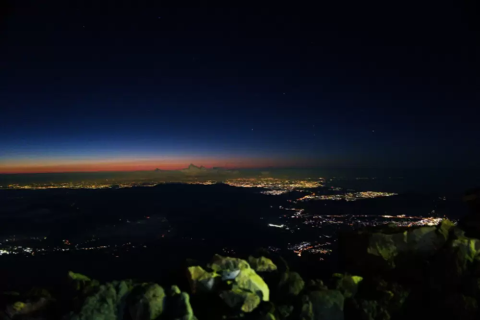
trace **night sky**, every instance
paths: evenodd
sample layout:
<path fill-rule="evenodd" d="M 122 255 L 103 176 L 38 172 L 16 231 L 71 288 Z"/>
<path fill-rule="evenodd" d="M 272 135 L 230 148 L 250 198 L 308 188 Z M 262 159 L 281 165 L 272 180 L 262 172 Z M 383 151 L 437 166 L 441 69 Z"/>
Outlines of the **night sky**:
<path fill-rule="evenodd" d="M 192 164 L 233 168 L 276 167 L 475 167 L 480 157 L 478 35 L 475 31 L 473 2 L 447 1 L 362 1 L 288 2 L 289 6 L 276 6 L 225 7 L 164 7 L 153 5 L 162 1 L 9 1 L 1 7 L 0 63 L 0 173 L 175 169 Z"/>

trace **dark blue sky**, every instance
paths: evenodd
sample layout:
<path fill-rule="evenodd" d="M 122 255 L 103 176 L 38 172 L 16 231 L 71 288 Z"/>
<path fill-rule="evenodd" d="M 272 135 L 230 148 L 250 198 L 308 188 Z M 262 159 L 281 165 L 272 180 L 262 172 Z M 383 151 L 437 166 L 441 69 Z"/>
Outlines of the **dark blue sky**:
<path fill-rule="evenodd" d="M 100 1 L 11 1 L 2 7 L 0 97 L 0 172 L 83 170 L 101 170 L 116 169 L 129 162 L 125 170 L 161 166 L 173 168 L 192 162 L 205 165 L 246 166 L 444 167 L 474 167 L 478 158 L 479 115 L 477 43 L 472 6 L 445 2 L 358 2 L 293 6 L 219 8 L 197 7 L 169 8 L 153 5 L 153 1 L 124 1 L 115 5 Z M 144 163 L 144 167 L 130 167 L 135 162 Z"/>

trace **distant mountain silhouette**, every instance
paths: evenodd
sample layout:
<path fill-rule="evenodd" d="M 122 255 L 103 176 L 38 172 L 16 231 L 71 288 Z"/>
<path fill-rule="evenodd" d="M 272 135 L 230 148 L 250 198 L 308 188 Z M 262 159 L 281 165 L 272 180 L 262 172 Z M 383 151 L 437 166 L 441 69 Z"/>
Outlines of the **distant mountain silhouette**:
<path fill-rule="evenodd" d="M 223 175 L 228 174 L 238 174 L 238 171 L 234 171 L 230 170 L 220 167 L 213 167 L 210 169 L 208 169 L 203 166 L 197 166 L 193 164 L 190 164 L 187 168 L 176 170 L 165 170 L 157 168 L 152 171 L 159 174 L 177 175 L 176 174 L 196 175 L 217 174 Z"/>
<path fill-rule="evenodd" d="M 206 173 L 207 171 L 207 169 L 203 166 L 195 166 L 194 164 L 190 164 L 188 167 L 188 168 L 180 170 L 182 172 L 188 174 L 195 174 Z"/>

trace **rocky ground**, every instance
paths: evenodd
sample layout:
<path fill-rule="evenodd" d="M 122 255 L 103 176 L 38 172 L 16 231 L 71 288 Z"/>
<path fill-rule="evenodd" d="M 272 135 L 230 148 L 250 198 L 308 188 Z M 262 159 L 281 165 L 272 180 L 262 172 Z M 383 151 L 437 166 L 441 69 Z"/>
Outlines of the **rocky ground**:
<path fill-rule="evenodd" d="M 65 276 L 65 284 L 53 294 L 44 289 L 34 288 L 26 292 L 2 292 L 0 319 L 41 319 L 108 320 L 179 319 L 183 320 L 248 319 L 263 320 L 286 319 L 290 320 L 393 319 L 447 318 L 452 319 L 476 319 L 480 292 L 480 239 L 466 237 L 462 229 L 445 220 L 436 227 L 404 227 L 384 226 L 344 233 L 340 237 L 340 271 L 325 279 L 306 279 L 290 268 L 281 257 L 262 251 L 245 259 L 215 255 L 209 264 L 203 265 L 190 261 L 184 270 L 189 286 L 182 292 L 177 285 L 166 287 L 156 283 L 144 283 L 128 280 L 101 283 L 86 276 L 72 272 Z"/>

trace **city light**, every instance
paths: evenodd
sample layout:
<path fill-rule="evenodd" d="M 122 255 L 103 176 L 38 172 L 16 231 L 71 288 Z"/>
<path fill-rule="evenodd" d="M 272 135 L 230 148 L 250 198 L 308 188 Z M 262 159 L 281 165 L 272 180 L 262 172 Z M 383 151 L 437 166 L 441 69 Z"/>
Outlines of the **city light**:
<path fill-rule="evenodd" d="M 284 227 L 283 223 L 282 225 L 271 224 L 267 224 L 272 227 L 283 228 Z"/>

